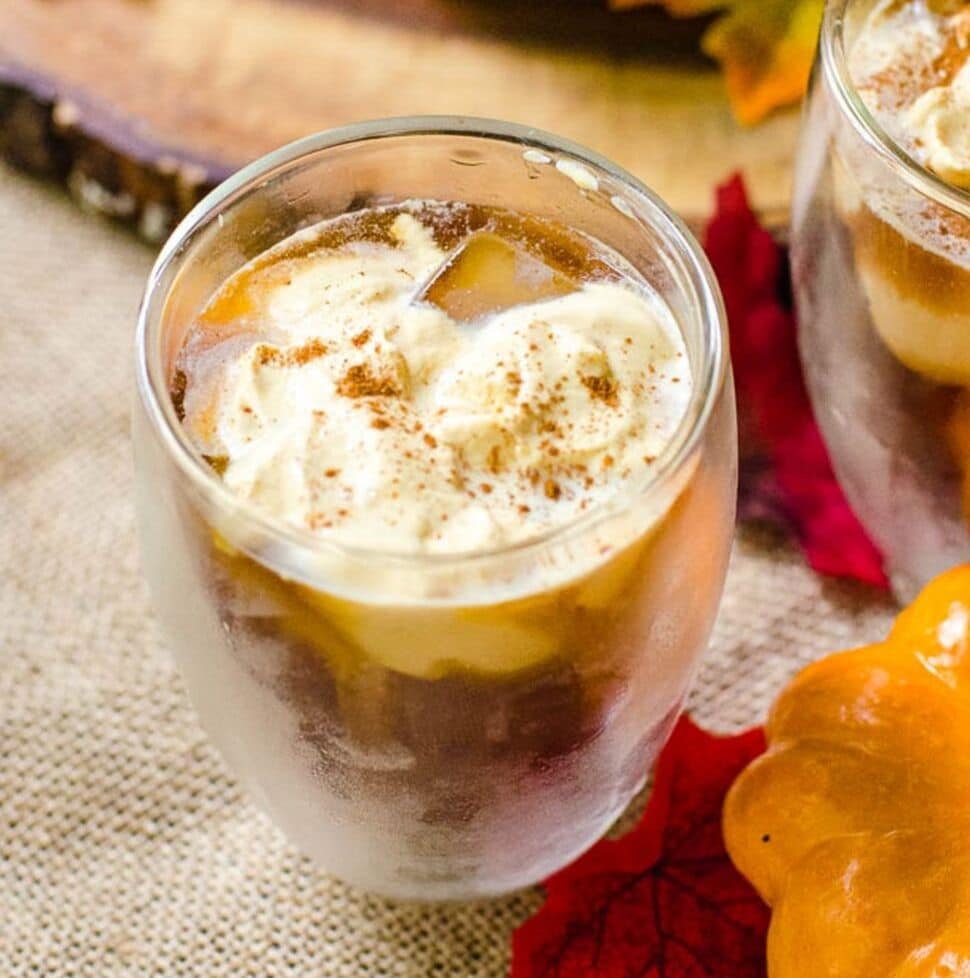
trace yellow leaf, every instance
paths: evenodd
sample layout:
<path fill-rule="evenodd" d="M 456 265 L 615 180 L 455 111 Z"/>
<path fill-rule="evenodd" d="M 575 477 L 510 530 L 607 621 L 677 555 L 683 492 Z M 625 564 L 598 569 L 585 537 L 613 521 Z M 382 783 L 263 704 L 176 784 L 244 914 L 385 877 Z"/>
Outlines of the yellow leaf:
<path fill-rule="evenodd" d="M 753 125 L 775 109 L 798 101 L 804 93 L 809 77 L 825 0 L 610 0 L 613 7 L 628 7 L 649 4 L 660 4 L 675 17 L 691 17 L 721 11 L 721 15 L 706 32 L 702 42 L 704 51 L 721 64 L 735 116 L 744 124 Z"/>
<path fill-rule="evenodd" d="M 751 125 L 758 122 L 774 109 L 798 101 L 806 89 L 813 59 L 825 0 L 737 0 L 729 11 L 708 30 L 703 41 L 704 51 L 722 64 L 733 109 L 740 122 Z"/>

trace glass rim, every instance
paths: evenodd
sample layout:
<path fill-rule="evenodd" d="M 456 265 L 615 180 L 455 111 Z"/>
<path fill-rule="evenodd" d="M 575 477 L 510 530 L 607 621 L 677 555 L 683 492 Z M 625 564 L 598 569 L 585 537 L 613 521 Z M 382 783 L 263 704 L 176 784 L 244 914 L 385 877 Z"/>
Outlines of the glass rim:
<path fill-rule="evenodd" d="M 847 8 L 856 0 L 828 0 L 823 17 L 819 46 L 821 67 L 840 109 L 866 143 L 880 154 L 900 177 L 917 192 L 952 211 L 970 217 L 970 190 L 954 186 L 922 164 L 897 142 L 878 121 L 859 94 L 849 71 L 844 31 Z"/>
<path fill-rule="evenodd" d="M 380 561 L 405 566 L 445 567 L 506 556 L 521 556 L 585 533 L 673 483 L 690 462 L 707 427 L 727 378 L 729 364 L 726 309 L 712 268 L 700 245 L 687 226 L 652 190 L 624 169 L 590 149 L 537 128 L 487 118 L 427 115 L 386 118 L 337 127 L 295 140 L 246 165 L 206 195 L 179 223 L 163 246 L 149 274 L 138 315 L 135 342 L 135 388 L 153 430 L 183 475 L 219 510 L 273 540 L 285 542 L 302 553 L 335 554 L 359 561 Z M 396 551 L 348 544 L 296 526 L 235 495 L 196 451 L 177 417 L 162 366 L 160 331 L 169 290 L 161 288 L 167 272 L 177 272 L 191 237 L 219 218 L 222 209 L 251 192 L 258 191 L 272 172 L 320 152 L 355 143 L 406 136 L 451 136 L 516 143 L 523 148 L 561 155 L 600 170 L 619 182 L 637 201 L 632 212 L 659 233 L 684 265 L 693 294 L 685 297 L 700 326 L 700 365 L 685 415 L 655 464 L 641 479 L 631 479 L 612 496 L 571 519 L 519 541 L 488 548 L 439 553 Z"/>

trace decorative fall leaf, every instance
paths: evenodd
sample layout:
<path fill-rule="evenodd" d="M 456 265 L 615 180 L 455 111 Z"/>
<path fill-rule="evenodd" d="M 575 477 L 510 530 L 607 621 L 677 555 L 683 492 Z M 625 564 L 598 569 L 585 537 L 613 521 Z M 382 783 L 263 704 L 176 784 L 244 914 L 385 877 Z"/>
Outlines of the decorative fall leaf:
<path fill-rule="evenodd" d="M 717 211 L 706 232 L 705 248 L 719 280 L 727 308 L 739 408 L 742 464 L 742 513 L 753 508 L 758 516 L 777 514 L 793 528 L 812 567 L 821 573 L 852 578 L 877 587 L 888 588 L 882 557 L 851 510 L 837 482 L 807 395 L 797 351 L 795 322 L 788 298 L 788 272 L 782 251 L 752 213 L 742 180 L 737 176 L 717 191 Z"/>
<path fill-rule="evenodd" d="M 721 827 L 721 808 L 726 791 L 739 772 L 765 748 L 761 729 L 730 738 L 713 737 L 683 717 L 661 755 L 649 804 L 639 824 L 620 840 L 599 842 L 583 857 L 548 881 L 545 906 L 514 933 L 511 978 L 764 978 L 768 911 L 751 887 L 732 866 L 725 853 Z"/>
<path fill-rule="evenodd" d="M 735 116 L 744 124 L 753 124 L 761 120 L 774 109 L 798 101 L 805 92 L 811 68 L 825 0 L 611 0 L 612 6 L 619 9 L 652 3 L 661 4 L 675 17 L 689 17 L 721 11 L 721 15 L 708 29 L 702 40 L 703 50 L 722 65 Z"/>
<path fill-rule="evenodd" d="M 703 49 L 722 64 L 728 90 L 736 116 L 744 124 L 755 124 L 775 108 L 798 101 L 806 90 L 815 50 L 825 0 L 739 0 L 726 15 L 712 26 L 703 39 Z"/>

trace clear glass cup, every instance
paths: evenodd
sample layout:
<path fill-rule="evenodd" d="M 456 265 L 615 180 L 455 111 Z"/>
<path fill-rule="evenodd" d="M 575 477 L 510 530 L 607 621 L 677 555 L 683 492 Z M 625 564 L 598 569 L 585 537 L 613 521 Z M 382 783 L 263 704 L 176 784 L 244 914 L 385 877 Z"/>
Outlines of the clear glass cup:
<path fill-rule="evenodd" d="M 914 160 L 880 127 L 853 86 L 846 57 L 876 0 L 831 0 L 826 10 L 816 64 L 804 116 L 793 203 L 792 260 L 802 359 L 817 418 L 848 500 L 885 556 L 896 592 L 908 600 L 933 576 L 950 566 L 970 559 L 970 483 L 965 472 L 970 466 L 970 320 L 970 194 L 947 184 Z"/>
<path fill-rule="evenodd" d="M 212 193 L 187 217 L 161 252 L 148 284 L 138 327 L 134 424 L 139 519 L 147 577 L 195 705 L 214 740 L 248 789 L 295 842 L 335 874 L 370 890 L 403 898 L 446 899 L 493 895 L 533 883 L 569 862 L 610 826 L 642 784 L 683 703 L 718 607 L 733 531 L 737 466 L 734 404 L 721 299 L 710 267 L 686 229 L 653 194 L 616 166 L 576 146 L 535 130 L 496 122 L 453 118 L 412 118 L 357 125 L 301 140 L 251 165 Z M 667 300 L 684 334 L 696 385 L 687 416 L 657 467 L 612 501 L 538 539 L 491 552 L 408 557 L 346 547 L 282 524 L 233 497 L 191 446 L 177 420 L 169 392 L 176 352 L 191 320 L 231 272 L 295 231 L 354 209 L 413 197 L 496 205 L 572 225 L 619 251 Z"/>

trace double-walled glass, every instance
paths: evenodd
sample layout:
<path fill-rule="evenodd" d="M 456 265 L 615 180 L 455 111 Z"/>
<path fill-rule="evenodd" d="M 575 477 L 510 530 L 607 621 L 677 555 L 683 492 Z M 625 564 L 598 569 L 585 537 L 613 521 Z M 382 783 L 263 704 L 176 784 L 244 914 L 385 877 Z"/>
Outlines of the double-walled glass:
<path fill-rule="evenodd" d="M 943 182 L 903 152 L 871 115 L 851 82 L 847 57 L 876 0 L 834 0 L 828 4 L 804 122 L 796 176 L 792 252 L 803 362 L 815 410 L 840 480 L 854 509 L 886 556 L 897 593 L 908 598 L 940 570 L 970 558 L 970 317 L 970 194 Z"/>
<path fill-rule="evenodd" d="M 717 609 L 732 535 L 736 481 L 735 419 L 721 302 L 707 262 L 683 226 L 650 192 L 613 164 L 545 134 L 501 123 L 437 118 L 385 121 L 334 131 L 293 144 L 247 168 L 200 204 L 166 245 L 151 276 L 139 324 L 134 428 L 139 512 L 145 563 L 157 607 L 200 715 L 235 772 L 292 839 L 331 871 L 365 888 L 406 898 L 462 898 L 501 893 L 538 880 L 573 859 L 606 829 L 638 790 L 679 712 Z M 347 547 L 284 525 L 231 495 L 181 432 L 169 393 L 177 350 L 189 324 L 224 280 L 250 259 L 300 229 L 360 207 L 422 197 L 500 206 L 571 225 L 616 249 L 669 304 L 685 336 L 696 385 L 686 418 L 656 468 L 577 521 L 529 542 L 495 551 L 439 556 L 404 556 Z"/>

